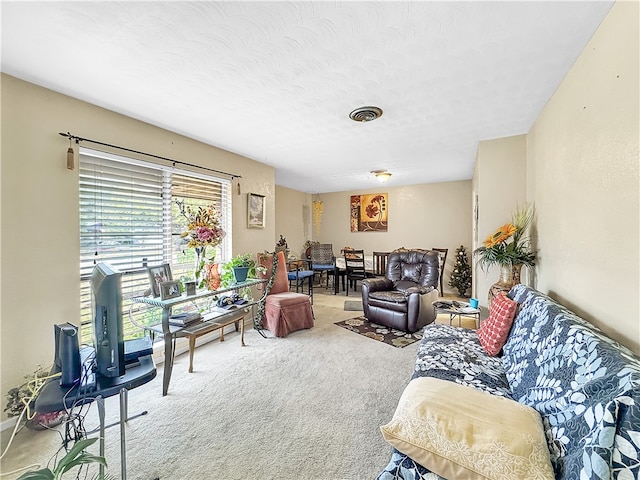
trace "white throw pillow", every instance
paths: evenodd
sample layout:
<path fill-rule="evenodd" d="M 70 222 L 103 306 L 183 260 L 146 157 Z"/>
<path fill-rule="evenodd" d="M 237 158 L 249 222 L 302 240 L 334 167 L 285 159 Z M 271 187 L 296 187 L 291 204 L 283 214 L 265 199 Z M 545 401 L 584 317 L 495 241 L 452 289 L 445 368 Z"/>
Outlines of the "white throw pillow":
<path fill-rule="evenodd" d="M 398 450 L 433 472 L 447 479 L 473 479 L 510 480 L 523 478 L 532 479 L 553 479 L 554 475 L 540 415 L 536 410 L 510 399 L 491 394 L 449 381 L 426 377 L 411 380 L 402 395 L 392 420 L 380 428 L 385 440 Z"/>

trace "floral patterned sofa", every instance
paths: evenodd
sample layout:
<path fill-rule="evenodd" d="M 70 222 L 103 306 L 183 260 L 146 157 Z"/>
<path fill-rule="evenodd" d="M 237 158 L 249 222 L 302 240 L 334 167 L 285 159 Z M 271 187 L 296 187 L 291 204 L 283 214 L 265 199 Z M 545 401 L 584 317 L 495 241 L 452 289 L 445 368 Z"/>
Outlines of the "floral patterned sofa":
<path fill-rule="evenodd" d="M 609 479 L 640 479 L 640 359 L 629 350 L 605 336 L 601 331 L 543 294 L 523 285 L 517 285 L 507 295 L 520 304 L 501 356 L 490 357 L 480 344 L 476 331 L 440 324 L 425 326 L 423 338 L 419 346 L 412 380 L 424 377 L 432 377 L 466 386 L 501 397 L 510 398 L 539 412 L 555 478 L 568 480 Z M 394 448 L 390 464 L 378 475 L 377 480 L 434 480 L 443 478 Z"/>

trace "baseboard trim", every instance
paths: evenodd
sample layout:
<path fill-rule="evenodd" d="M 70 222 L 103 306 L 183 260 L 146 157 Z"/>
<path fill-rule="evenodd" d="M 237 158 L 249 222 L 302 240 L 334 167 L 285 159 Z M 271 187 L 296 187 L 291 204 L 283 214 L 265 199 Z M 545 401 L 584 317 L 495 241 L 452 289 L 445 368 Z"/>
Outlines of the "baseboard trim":
<path fill-rule="evenodd" d="M 0 431 L 3 432 L 7 430 L 15 428 L 15 427 L 18 417 L 11 417 L 6 420 L 0 423 Z"/>

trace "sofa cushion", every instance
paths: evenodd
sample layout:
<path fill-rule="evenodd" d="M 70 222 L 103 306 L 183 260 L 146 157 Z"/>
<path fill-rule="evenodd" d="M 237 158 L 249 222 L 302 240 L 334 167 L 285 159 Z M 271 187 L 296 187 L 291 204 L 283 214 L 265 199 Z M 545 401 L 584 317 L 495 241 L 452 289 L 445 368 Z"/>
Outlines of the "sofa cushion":
<path fill-rule="evenodd" d="M 482 391 L 511 398 L 511 391 L 504 372 L 504 368 L 500 358 L 489 356 L 478 341 L 476 330 L 457 327 L 450 325 L 432 323 L 423 329 L 423 337 L 418 346 L 412 379 L 425 376 L 447 380 L 475 388 Z"/>
<path fill-rule="evenodd" d="M 503 294 L 498 294 L 494 298 L 491 304 L 489 317 L 482 322 L 478 330 L 478 338 L 480 342 L 489 355 L 494 356 L 499 354 L 509 334 L 518 304 L 514 301 Z"/>
<path fill-rule="evenodd" d="M 425 377 L 412 380 L 404 390 L 392 420 L 381 428 L 384 438 L 394 447 L 438 475 L 448 478 L 511 480 L 518 478 L 554 479 L 541 420 L 539 413 L 533 409 L 506 398 L 486 393 L 448 381 Z"/>
<path fill-rule="evenodd" d="M 389 290 L 387 291 L 379 291 L 371 292 L 368 297 L 368 303 L 370 307 L 378 307 L 399 312 L 406 313 L 408 309 L 407 297 L 404 293 L 393 290 Z"/>
<path fill-rule="evenodd" d="M 557 479 L 610 478 L 613 471 L 617 479 L 640 478 L 640 359 L 628 349 L 607 337 L 595 327 L 543 294 L 523 285 L 516 285 L 508 295 L 521 304 L 509 337 L 503 348 L 503 361 L 514 399 L 539 411 L 547 426 L 551 452 Z"/>

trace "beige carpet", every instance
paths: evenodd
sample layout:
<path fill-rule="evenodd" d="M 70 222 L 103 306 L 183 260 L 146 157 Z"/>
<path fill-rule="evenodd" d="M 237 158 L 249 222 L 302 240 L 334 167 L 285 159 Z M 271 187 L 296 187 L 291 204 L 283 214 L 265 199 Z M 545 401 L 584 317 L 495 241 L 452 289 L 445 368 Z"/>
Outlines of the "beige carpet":
<path fill-rule="evenodd" d="M 335 326 L 334 322 L 352 317 L 354 313 L 343 311 L 345 294 L 335 296 L 321 291 L 314 294 L 316 325 L 313 329 L 293 333 L 283 339 L 264 339 L 250 327 L 246 333 L 246 347 L 242 348 L 237 333 L 225 334 L 225 343 L 212 342 L 196 348 L 193 374 L 188 374 L 188 355 L 182 355 L 176 358 L 168 396 L 161 397 L 162 368 L 152 382 L 129 392 L 129 415 L 148 409 L 149 415 L 131 420 L 126 427 L 127 457 L 127 478 L 134 480 L 171 479 L 206 479 L 227 480 L 248 478 L 333 480 L 373 479 L 387 464 L 391 451 L 379 432 L 379 427 L 392 417 L 398 400 L 411 375 L 417 343 L 404 348 L 391 348 Z M 45 464 L 60 445 L 60 433 L 22 430 L 2 463 L 3 473 L 36 462 Z M 119 427 L 111 427 L 106 435 L 109 472 L 120 478 Z M 118 421 L 118 398 L 112 397 L 106 400 L 107 422 Z M 86 422 L 88 430 L 97 425 L 97 409 L 92 407 Z M 2 479 L 13 479 L 19 475 L 7 475 Z M 2 444 L 7 443 L 5 430 Z"/>

